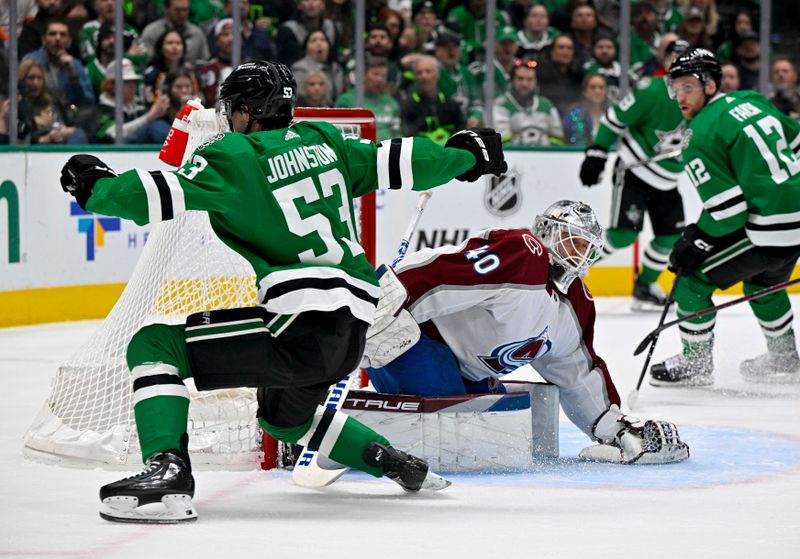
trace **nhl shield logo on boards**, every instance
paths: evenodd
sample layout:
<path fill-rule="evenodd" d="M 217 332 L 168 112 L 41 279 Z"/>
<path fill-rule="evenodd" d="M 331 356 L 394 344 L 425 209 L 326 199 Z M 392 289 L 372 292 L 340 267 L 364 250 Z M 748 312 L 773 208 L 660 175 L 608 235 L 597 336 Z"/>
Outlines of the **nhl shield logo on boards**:
<path fill-rule="evenodd" d="M 515 213 L 520 207 L 522 201 L 522 197 L 520 183 L 520 173 L 514 169 L 498 177 L 491 176 L 484 195 L 484 204 L 488 211 L 493 214 L 499 216 L 505 216 Z"/>

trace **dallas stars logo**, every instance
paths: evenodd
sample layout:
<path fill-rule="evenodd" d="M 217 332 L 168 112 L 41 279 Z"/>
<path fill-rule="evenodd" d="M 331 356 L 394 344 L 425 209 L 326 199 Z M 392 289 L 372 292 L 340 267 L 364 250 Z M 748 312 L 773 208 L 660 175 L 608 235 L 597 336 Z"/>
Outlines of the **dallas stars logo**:
<path fill-rule="evenodd" d="M 684 136 L 686 131 L 686 124 L 683 120 L 678 127 L 669 131 L 653 130 L 658 139 L 658 143 L 654 147 L 655 153 L 665 153 L 677 150 L 683 149 L 685 146 Z"/>

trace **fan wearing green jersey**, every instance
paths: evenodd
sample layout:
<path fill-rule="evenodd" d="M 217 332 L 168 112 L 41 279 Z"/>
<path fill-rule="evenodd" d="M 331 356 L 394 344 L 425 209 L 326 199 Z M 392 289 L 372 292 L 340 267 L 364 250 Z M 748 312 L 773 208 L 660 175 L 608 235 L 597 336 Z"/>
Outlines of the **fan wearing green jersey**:
<path fill-rule="evenodd" d="M 763 96 L 753 91 L 720 92 L 721 67 L 714 54 L 698 47 L 675 59 L 669 71 L 670 88 L 689 124 L 687 146 L 682 153 L 685 169 L 703 204 L 699 219 L 685 228 L 670 255 L 670 268 L 679 275 L 674 294 L 679 317 L 713 306 L 712 295 L 716 288 L 724 289 L 742 281 L 745 294 L 749 294 L 788 281 L 800 254 L 800 123 L 783 114 Z M 800 366 L 793 327 L 794 318 L 789 297 L 784 289 L 751 300 L 750 304 L 766 341 L 767 353 L 741 362 L 740 372 L 747 379 L 758 382 L 800 382 Z M 651 367 L 652 385 L 707 385 L 713 383 L 713 354 L 715 313 L 682 322 L 680 329 L 683 352 Z"/>
<path fill-rule="evenodd" d="M 118 175 L 93 155 L 74 155 L 62 169 L 61 184 L 88 211 L 125 218 L 140 224 L 162 222 L 188 210 L 206 210 L 217 237 L 253 265 L 260 306 L 210 311 L 189 315 L 185 325 L 151 324 L 140 329 L 127 346 L 127 361 L 133 377 L 134 412 L 145 468 L 142 473 L 101 487 L 102 518 L 126 522 L 175 522 L 197 518 L 191 500 L 195 488 L 187 449 L 188 391 L 183 381 L 191 376 L 199 390 L 239 387 L 258 387 L 258 420 L 263 429 L 278 440 L 299 444 L 339 463 L 379 477 L 385 474 L 409 491 L 444 488 L 449 483 L 429 471 L 426 462 L 393 448 L 385 438 L 339 411 L 319 406 L 330 386 L 358 368 L 381 292 L 374 271 L 357 239 L 353 199 L 380 188 L 426 190 L 455 179 L 474 181 L 486 174 L 506 171 L 499 134 L 490 129 L 470 129 L 454 134 L 444 147 L 424 138 L 397 138 L 376 145 L 364 139 L 345 139 L 336 127 L 328 123 L 292 122 L 296 90 L 295 78 L 284 64 L 270 62 L 249 62 L 238 66 L 222 84 L 217 111 L 231 131 L 208 139 L 177 172 L 131 170 Z"/>
<path fill-rule="evenodd" d="M 616 143 L 619 156 L 614 170 L 615 176 L 611 207 L 612 213 L 609 226 L 606 230 L 605 256 L 633 244 L 642 230 L 646 211 L 650 219 L 654 237 L 644 250 L 641 269 L 637 271 L 633 294 L 632 311 L 658 311 L 666 302 L 666 296 L 656 281 L 667 265 L 668 256 L 685 223 L 683 201 L 677 187 L 681 166 L 677 158 L 664 156 L 681 148 L 685 123 L 675 102 L 669 98 L 664 78 L 658 77 L 640 79 L 631 93 L 609 107 L 601 121 L 593 144 L 587 148 L 579 174 L 582 185 L 591 186 L 599 183 L 606 164 L 609 149 Z M 685 41 L 675 41 L 665 52 L 666 62 L 689 47 Z"/>

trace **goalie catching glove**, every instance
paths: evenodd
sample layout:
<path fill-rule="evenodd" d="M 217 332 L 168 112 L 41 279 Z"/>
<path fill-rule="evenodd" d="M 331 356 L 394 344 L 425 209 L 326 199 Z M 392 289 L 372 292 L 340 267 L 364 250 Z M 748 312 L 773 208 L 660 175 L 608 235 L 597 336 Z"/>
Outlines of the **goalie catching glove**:
<path fill-rule="evenodd" d="M 642 425 L 634 425 L 639 421 L 622 415 L 617 405 L 612 405 L 597 421 L 593 430 L 595 437 L 600 443 L 586 448 L 580 452 L 579 457 L 586 460 L 624 464 L 664 464 L 682 461 L 689 458 L 689 446 L 680 440 L 676 426 L 666 421 L 648 420 Z"/>
<path fill-rule="evenodd" d="M 508 168 L 502 148 L 502 142 L 500 134 L 491 128 L 470 128 L 456 133 L 447 140 L 445 147 L 463 149 L 471 152 L 475 157 L 476 163 L 471 169 L 455 178 L 459 180 L 469 182 L 475 182 L 482 176 L 488 174 L 500 175 L 506 172 Z"/>
<path fill-rule="evenodd" d="M 102 178 L 118 176 L 115 172 L 97 157 L 87 154 L 78 154 L 70 158 L 62 169 L 60 180 L 63 190 L 75 197 L 78 204 L 84 210 L 88 200 L 92 193 L 96 181 Z"/>

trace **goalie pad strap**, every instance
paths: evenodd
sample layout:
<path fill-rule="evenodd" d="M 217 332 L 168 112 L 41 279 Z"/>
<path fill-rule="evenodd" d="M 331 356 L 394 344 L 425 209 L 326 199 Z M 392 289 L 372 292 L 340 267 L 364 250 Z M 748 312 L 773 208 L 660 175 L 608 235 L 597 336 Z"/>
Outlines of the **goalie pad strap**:
<path fill-rule="evenodd" d="M 187 353 L 197 389 L 202 390 L 241 387 L 256 387 L 266 385 L 267 365 L 270 361 L 271 347 L 271 335 L 266 325 L 271 316 L 262 306 L 206 311 L 192 314 L 187 319 L 186 330 Z"/>

